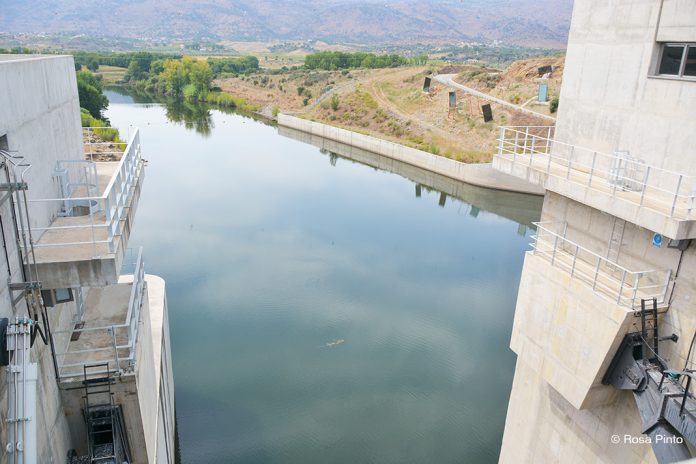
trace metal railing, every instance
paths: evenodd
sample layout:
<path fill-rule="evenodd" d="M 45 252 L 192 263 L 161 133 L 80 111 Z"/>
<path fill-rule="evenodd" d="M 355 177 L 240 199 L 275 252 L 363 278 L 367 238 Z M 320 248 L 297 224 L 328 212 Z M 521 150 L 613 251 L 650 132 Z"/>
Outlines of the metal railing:
<path fill-rule="evenodd" d="M 691 219 L 696 202 L 696 176 L 691 176 L 653 166 L 633 157 L 627 152 L 604 153 L 554 140 L 554 126 L 521 126 L 519 127 L 501 127 L 497 156 L 541 173 L 575 183 L 598 192 L 616 197 L 635 205 L 651 209 L 666 217 L 680 219 Z"/>
<path fill-rule="evenodd" d="M 109 138 L 118 137 L 118 133 L 117 129 L 110 127 L 83 127 L 83 141 L 85 157 L 93 162 L 95 157 L 108 158 L 109 161 L 119 161 L 127 147 L 128 143 L 119 139 L 111 141 L 107 140 Z"/>
<path fill-rule="evenodd" d="M 633 309 L 639 307 L 641 299 L 656 298 L 659 304 L 665 304 L 668 300 L 668 295 L 671 284 L 671 270 L 648 270 L 642 271 L 630 270 L 590 250 L 567 238 L 567 224 L 554 222 L 536 222 L 537 229 L 530 253 L 546 258 L 552 265 L 569 273 L 571 277 L 582 280 L 591 286 L 594 291 L 618 305 Z"/>
<path fill-rule="evenodd" d="M 138 251 L 135 263 L 125 263 L 133 265 L 133 278 L 127 310 L 123 323 L 105 326 L 76 328 L 72 330 L 52 332 L 55 335 L 66 334 L 72 337 L 79 336 L 89 337 L 90 341 L 84 344 L 90 348 L 78 349 L 70 349 L 72 344 L 80 345 L 75 341 L 68 341 L 65 351 L 56 353 L 56 357 L 60 366 L 59 373 L 61 381 L 77 378 L 83 376 L 83 366 L 103 362 L 115 367 L 115 373 L 120 375 L 134 371 L 136 363 L 136 345 L 138 341 L 138 333 L 141 308 L 144 296 L 145 280 L 144 265 L 142 247 Z M 86 308 L 85 318 L 89 319 L 90 308 Z"/>
<path fill-rule="evenodd" d="M 92 246 L 93 257 L 100 256 L 103 252 L 112 253 L 116 252 L 115 239 L 121 235 L 121 221 L 125 219 L 128 207 L 142 169 L 142 161 L 139 131 L 135 130 L 102 195 L 78 196 L 70 194 L 81 190 L 64 190 L 65 196 L 61 198 L 33 199 L 28 201 L 31 208 L 49 207 L 57 218 L 66 218 L 61 221 L 54 220 L 48 227 L 32 227 L 41 237 L 34 243 L 34 247 L 39 251 L 43 248 L 72 247 L 88 244 Z M 44 237 L 49 237 L 51 232 L 61 233 L 59 239 L 43 240 Z M 60 160 L 55 171 L 71 164 Z M 76 161 L 77 164 L 85 163 L 95 165 L 93 161 Z M 65 234 L 73 240 L 63 242 Z M 100 245 L 106 245 L 105 249 Z"/>

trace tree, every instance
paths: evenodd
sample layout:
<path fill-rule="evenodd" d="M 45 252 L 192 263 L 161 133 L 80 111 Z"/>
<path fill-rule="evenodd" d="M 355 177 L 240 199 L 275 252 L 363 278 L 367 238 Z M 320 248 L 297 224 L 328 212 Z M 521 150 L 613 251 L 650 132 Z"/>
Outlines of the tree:
<path fill-rule="evenodd" d="M 166 84 L 167 92 L 177 97 L 182 95 L 183 89 L 187 83 L 187 76 L 182 61 L 170 59 L 163 62 L 163 70 L 160 75 Z"/>
<path fill-rule="evenodd" d="M 164 60 L 156 60 L 151 63 L 150 68 L 150 74 L 155 76 L 161 74 L 164 70 Z"/>
<path fill-rule="evenodd" d="M 334 110 L 332 111 L 337 111 L 339 108 L 339 99 L 338 95 L 334 93 L 332 96 L 331 101 L 331 108 Z"/>
<path fill-rule="evenodd" d="M 147 79 L 151 64 L 155 57 L 151 54 L 146 52 L 139 52 L 134 54 L 128 65 L 128 70 L 127 75 L 130 80 L 135 80 L 135 81 Z"/>
<path fill-rule="evenodd" d="M 213 74 L 207 62 L 199 60 L 190 65 L 190 76 L 189 80 L 195 89 L 197 99 L 204 100 L 207 96 L 212 82 Z"/>
<path fill-rule="evenodd" d="M 93 74 L 87 71 L 77 71 L 77 83 L 80 106 L 88 111 L 94 118 L 103 119 L 102 113 L 107 107 L 109 102 L 106 96 L 102 92 L 102 84 L 95 78 Z"/>

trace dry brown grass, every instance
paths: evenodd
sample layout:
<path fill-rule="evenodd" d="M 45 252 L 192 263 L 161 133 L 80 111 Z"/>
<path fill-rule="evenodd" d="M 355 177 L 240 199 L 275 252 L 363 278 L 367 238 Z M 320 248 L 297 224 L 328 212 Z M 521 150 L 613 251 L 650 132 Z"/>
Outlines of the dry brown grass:
<path fill-rule="evenodd" d="M 456 111 L 448 111 L 448 93 L 451 89 L 433 81 L 431 94 L 422 93 L 423 80 L 429 73 L 442 71 L 428 67 L 408 67 L 403 68 L 372 70 L 352 70 L 348 72 L 308 71 L 296 70 L 277 75 L 236 77 L 219 81 L 218 85 L 225 91 L 246 99 L 262 108 L 279 107 L 280 111 L 303 113 L 307 118 L 390 140 L 419 149 L 466 162 L 489 162 L 496 148 L 499 125 L 548 125 L 547 121 L 527 115 L 503 106 L 492 104 L 494 122 L 483 123 L 481 107 L 486 102 L 458 91 Z M 508 99 L 528 99 L 537 93 L 537 67 L 549 64 L 559 67 L 549 82 L 551 95 L 557 92 L 561 83 L 563 58 L 544 58 L 517 62 L 504 71 L 472 65 L 450 67 L 444 71 L 457 74 L 461 83 L 498 97 Z M 317 98 L 327 92 L 338 95 L 339 105 L 335 111 L 331 106 L 331 97 L 316 105 Z M 546 107 L 533 107 L 537 111 L 544 111 Z M 298 89 L 305 89 L 301 96 Z"/>

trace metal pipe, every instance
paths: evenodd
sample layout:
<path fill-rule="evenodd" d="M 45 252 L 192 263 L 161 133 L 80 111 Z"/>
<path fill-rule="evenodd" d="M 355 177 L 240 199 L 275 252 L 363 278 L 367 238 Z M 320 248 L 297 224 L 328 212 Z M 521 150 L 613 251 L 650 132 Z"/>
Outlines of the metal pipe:
<path fill-rule="evenodd" d="M 663 303 L 668 300 L 667 299 L 667 295 L 669 288 L 669 283 L 671 279 L 671 275 L 672 271 L 670 268 L 667 272 L 667 276 L 666 278 L 664 291 L 661 302 Z M 680 258 L 680 265 L 681 263 L 681 256 Z M 683 251 L 682 254 L 683 256 Z"/>
<path fill-rule="evenodd" d="M 16 225 L 13 229 L 15 233 L 15 239 L 17 247 L 17 258 L 23 280 L 27 281 L 26 270 L 24 266 L 24 261 L 22 255 L 21 248 L 22 246 L 18 228 L 16 227 L 17 221 L 17 214 L 15 204 L 15 200 L 14 195 L 10 194 L 9 198 L 10 204 L 10 209 L 13 222 Z M 5 164 L 5 172 L 8 183 L 12 183 L 12 178 L 10 172 L 10 168 L 6 162 Z"/>
<path fill-rule="evenodd" d="M 526 155 L 527 151 L 528 140 L 529 134 L 529 127 L 527 127 L 525 132 L 525 136 L 523 150 L 523 155 Z"/>
<path fill-rule="evenodd" d="M 679 193 L 683 179 L 683 175 L 680 175 L 674 195 L 674 198 L 671 210 L 670 217 L 673 217 Z"/>
<path fill-rule="evenodd" d="M 94 258 L 97 258 L 96 239 L 95 233 L 94 214 L 92 210 L 91 204 L 91 200 L 90 199 L 89 206 L 89 211 L 91 230 L 92 239 L 93 255 Z"/>
<path fill-rule="evenodd" d="M 692 375 L 687 375 L 687 384 L 685 388 L 684 394 L 682 398 L 682 403 L 681 403 L 679 415 L 683 418 L 685 405 L 689 393 L 690 385 L 692 379 Z"/>
<path fill-rule="evenodd" d="M 559 236 L 557 234 L 553 234 L 555 235 L 553 248 L 552 255 L 551 265 L 553 266 L 555 261 L 555 257 L 556 253 L 558 240 Z"/>
<path fill-rule="evenodd" d="M 648 166 L 646 170 L 646 175 L 644 179 L 642 192 L 641 190 L 640 206 L 643 206 L 644 199 L 646 191 L 648 186 L 648 182 L 651 168 L 651 166 Z"/>
<path fill-rule="evenodd" d="M 574 275 L 575 268 L 577 259 L 577 255 L 579 251 L 579 247 L 576 243 L 576 249 L 574 254 L 572 266 L 571 271 L 571 277 L 575 276 Z"/>
<path fill-rule="evenodd" d="M 120 372 L 120 363 L 119 359 L 118 350 L 116 339 L 115 330 L 113 326 L 112 325 L 111 330 L 112 338 L 116 364 L 116 370 Z"/>
<path fill-rule="evenodd" d="M 28 353 L 26 346 L 26 328 L 27 320 L 25 319 L 22 329 L 22 405 L 22 455 L 22 460 L 23 464 L 26 464 L 26 422 L 27 418 L 26 411 L 26 396 L 27 392 L 26 385 L 26 371 L 27 367 L 26 356 Z"/>
<path fill-rule="evenodd" d="M 633 293 L 632 298 L 632 307 L 635 306 L 635 300 L 637 296 L 638 287 L 639 285 L 639 281 L 642 275 L 640 274 L 636 274 L 634 281 Z"/>
<path fill-rule="evenodd" d="M 18 457 L 17 448 L 19 431 L 18 424 L 18 408 L 19 404 L 18 391 L 18 377 L 19 373 L 17 372 L 18 360 L 16 353 L 18 345 L 17 340 L 17 329 L 19 320 L 17 316 L 15 316 L 15 324 L 13 330 L 13 347 L 15 354 L 13 357 L 13 369 L 14 397 L 13 418 L 14 422 L 13 426 L 14 430 L 13 443 L 13 461 L 18 464 Z"/>
<path fill-rule="evenodd" d="M 597 154 L 596 150 L 593 155 L 592 163 L 589 177 L 588 186 L 589 187 L 591 187 L 592 183 L 592 180 L 594 173 L 596 162 Z"/>
<path fill-rule="evenodd" d="M 593 281 L 593 290 L 595 290 L 600 267 L 601 263 L 601 258 L 598 257 L 597 264 Z"/>
<path fill-rule="evenodd" d="M 622 278 L 619 289 L 619 296 L 618 294 L 617 304 L 620 304 L 622 296 L 623 288 L 625 282 L 626 276 L 626 271 L 624 270 L 622 274 Z"/>

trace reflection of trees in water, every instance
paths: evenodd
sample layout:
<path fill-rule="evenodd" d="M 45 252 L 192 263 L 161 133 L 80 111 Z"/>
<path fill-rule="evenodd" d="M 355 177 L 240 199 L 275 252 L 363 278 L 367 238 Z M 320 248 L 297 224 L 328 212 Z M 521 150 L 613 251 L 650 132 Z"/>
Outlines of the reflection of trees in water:
<path fill-rule="evenodd" d="M 205 136 L 209 136 L 214 126 L 209 106 L 205 104 L 197 103 L 189 103 L 185 101 L 170 100 L 165 103 L 166 116 L 171 121 L 181 123 L 188 129 L 194 130 L 201 135 Z"/>
<path fill-rule="evenodd" d="M 122 86 L 106 86 L 105 89 L 106 90 L 116 93 L 120 95 L 127 96 L 131 98 L 133 103 L 139 104 L 143 104 L 154 103 L 157 101 L 155 97 L 148 93 L 134 88 Z"/>
<path fill-rule="evenodd" d="M 193 130 L 206 137 L 210 135 L 215 126 L 213 122 L 213 114 L 211 110 L 215 110 L 225 114 L 233 114 L 271 126 L 275 126 L 275 123 L 260 116 L 253 113 L 249 113 L 238 111 L 234 108 L 222 107 L 199 102 L 192 102 L 163 97 L 130 87 L 119 86 L 117 87 L 109 87 L 108 90 L 131 97 L 134 103 L 158 103 L 164 106 L 166 115 L 169 121 L 183 124 L 185 128 Z"/>
<path fill-rule="evenodd" d="M 329 161 L 331 165 L 332 166 L 336 166 L 338 159 L 342 157 L 342 156 L 336 153 L 323 148 L 320 148 L 320 153 L 324 154 L 329 156 Z"/>

